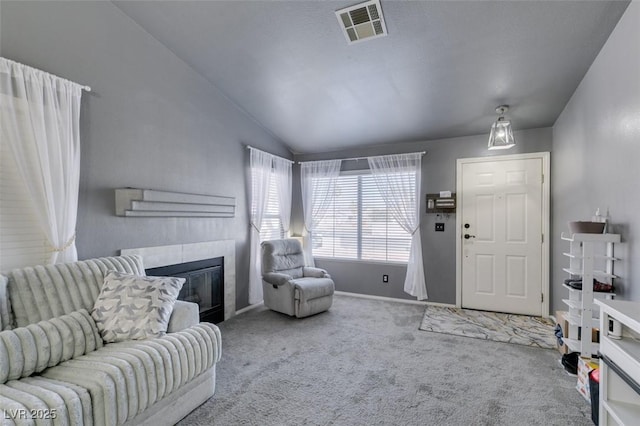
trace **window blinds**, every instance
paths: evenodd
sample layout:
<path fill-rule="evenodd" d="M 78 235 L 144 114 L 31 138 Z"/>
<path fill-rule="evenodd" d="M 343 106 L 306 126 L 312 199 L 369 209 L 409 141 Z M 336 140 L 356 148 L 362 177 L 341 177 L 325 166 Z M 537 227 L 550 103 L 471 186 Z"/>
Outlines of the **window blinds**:
<path fill-rule="evenodd" d="M 29 197 L 27 188 L 19 173 L 12 154 L 5 137 L 0 137 L 0 272 L 7 272 L 14 268 L 18 268 L 46 263 L 49 256 L 44 233 L 42 232 L 35 213 L 33 204 Z M 2 103 L 0 98 L 0 109 Z"/>
<path fill-rule="evenodd" d="M 261 231 L 260 236 L 261 241 L 279 239 L 283 237 L 283 230 L 279 212 L 279 203 L 277 191 L 277 182 L 275 174 L 272 174 L 269 187 L 267 202 L 267 206 L 263 216 Z"/>
<path fill-rule="evenodd" d="M 314 233 L 312 243 L 314 256 L 388 262 L 408 262 L 411 236 L 401 228 L 389 213 L 372 176 L 368 174 L 341 175 L 336 185 L 335 196 L 325 216 Z"/>
<path fill-rule="evenodd" d="M 270 240 L 283 238 L 284 233 L 279 213 L 279 203 L 277 191 L 277 180 L 275 174 L 272 172 L 269 184 L 268 192 L 267 205 L 263 215 L 262 222 L 260 229 L 260 241 Z M 256 184 L 256 180 L 253 175 L 256 171 L 252 171 L 252 184 Z"/>

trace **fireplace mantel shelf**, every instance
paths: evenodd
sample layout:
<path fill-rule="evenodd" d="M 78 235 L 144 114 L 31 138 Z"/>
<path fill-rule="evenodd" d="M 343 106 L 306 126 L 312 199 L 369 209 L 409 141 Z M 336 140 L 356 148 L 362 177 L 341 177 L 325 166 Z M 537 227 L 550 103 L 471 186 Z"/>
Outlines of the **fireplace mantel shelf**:
<path fill-rule="evenodd" d="M 116 215 L 127 217 L 189 217 L 230 218 L 235 217 L 235 211 L 236 201 L 235 197 L 205 195 L 134 188 L 117 188 L 115 192 Z"/>

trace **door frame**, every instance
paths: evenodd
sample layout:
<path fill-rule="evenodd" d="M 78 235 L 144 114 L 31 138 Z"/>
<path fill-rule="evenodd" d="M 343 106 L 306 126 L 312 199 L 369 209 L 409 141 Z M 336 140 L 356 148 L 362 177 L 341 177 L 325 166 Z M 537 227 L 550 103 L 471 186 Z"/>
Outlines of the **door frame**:
<path fill-rule="evenodd" d="M 541 317 L 549 317 L 550 279 L 549 275 L 550 269 L 550 183 L 550 152 L 538 152 L 534 153 L 490 156 L 457 159 L 456 174 L 456 194 L 458 209 L 456 216 L 456 307 L 462 308 L 462 216 L 461 212 L 462 206 L 462 165 L 472 163 L 489 162 L 513 160 L 542 159 L 542 172 L 543 176 L 542 189 L 542 232 L 541 275 L 542 279 L 541 286 L 542 294 Z"/>

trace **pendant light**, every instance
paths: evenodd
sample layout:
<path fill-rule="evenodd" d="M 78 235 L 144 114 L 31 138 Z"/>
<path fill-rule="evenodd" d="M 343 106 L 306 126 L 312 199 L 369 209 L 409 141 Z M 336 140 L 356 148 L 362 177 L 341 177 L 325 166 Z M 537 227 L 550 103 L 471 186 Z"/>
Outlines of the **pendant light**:
<path fill-rule="evenodd" d="M 515 146 L 515 141 L 510 120 L 505 119 L 504 114 L 508 111 L 509 105 L 501 105 L 496 108 L 496 112 L 499 116 L 497 120 L 492 124 L 489 138 L 488 147 L 489 150 L 504 149 L 508 149 Z"/>

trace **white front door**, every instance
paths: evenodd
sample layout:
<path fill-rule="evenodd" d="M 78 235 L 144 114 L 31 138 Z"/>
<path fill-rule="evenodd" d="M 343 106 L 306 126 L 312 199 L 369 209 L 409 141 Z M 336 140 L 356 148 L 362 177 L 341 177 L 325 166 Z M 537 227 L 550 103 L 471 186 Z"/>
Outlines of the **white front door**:
<path fill-rule="evenodd" d="M 542 158 L 510 159 L 501 160 L 498 156 L 483 161 L 463 163 L 458 173 L 462 173 L 460 192 L 462 280 L 462 307 L 473 309 L 532 315 L 540 315 L 542 311 L 542 258 L 543 170 Z"/>

